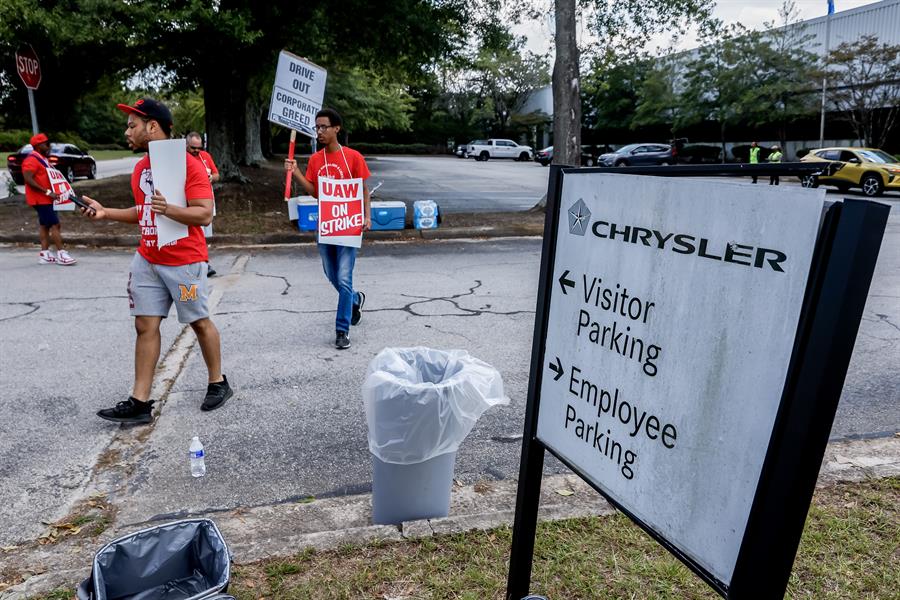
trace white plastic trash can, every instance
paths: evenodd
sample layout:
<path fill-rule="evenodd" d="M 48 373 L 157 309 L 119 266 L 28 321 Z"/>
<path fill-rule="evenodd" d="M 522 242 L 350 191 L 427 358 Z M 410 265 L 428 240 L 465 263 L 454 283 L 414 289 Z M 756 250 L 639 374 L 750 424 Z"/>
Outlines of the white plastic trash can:
<path fill-rule="evenodd" d="M 416 347 L 412 348 L 385 348 L 371 361 L 363 391 L 369 434 L 369 448 L 373 458 L 373 522 L 377 524 L 395 524 L 418 519 L 448 516 L 456 452 L 482 413 L 495 404 L 509 404 L 509 399 L 504 395 L 502 378 L 496 369 L 461 350 L 445 351 Z"/>

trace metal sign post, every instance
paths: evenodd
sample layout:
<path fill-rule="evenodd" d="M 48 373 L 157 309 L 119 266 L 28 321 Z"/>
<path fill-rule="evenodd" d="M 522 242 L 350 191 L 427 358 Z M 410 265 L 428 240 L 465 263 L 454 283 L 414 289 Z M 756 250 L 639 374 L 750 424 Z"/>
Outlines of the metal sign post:
<path fill-rule="evenodd" d="M 27 89 L 31 118 L 33 134 L 37 134 L 39 130 L 33 91 L 38 89 L 42 77 L 39 60 L 33 48 L 30 45 L 17 51 L 15 55 L 17 72 Z"/>
<path fill-rule="evenodd" d="M 507 599 L 518 600 L 529 591 L 544 449 L 551 452 L 726 599 L 781 599 L 788 581 L 849 362 L 887 218 L 888 206 L 866 201 L 825 202 L 823 190 L 763 190 L 738 183 L 634 176 L 651 175 L 670 177 L 753 174 L 807 176 L 823 166 L 787 163 L 776 165 L 600 169 L 555 168 L 551 173 Z"/>

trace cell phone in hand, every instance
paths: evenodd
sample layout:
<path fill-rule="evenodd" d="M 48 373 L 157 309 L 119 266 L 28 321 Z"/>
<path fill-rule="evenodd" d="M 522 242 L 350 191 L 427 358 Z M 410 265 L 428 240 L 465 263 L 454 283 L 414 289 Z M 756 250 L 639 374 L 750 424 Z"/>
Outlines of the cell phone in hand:
<path fill-rule="evenodd" d="M 72 202 L 78 206 L 91 212 L 95 212 L 93 208 L 87 203 L 82 199 L 82 197 L 76 194 L 71 194 L 69 198 Z"/>

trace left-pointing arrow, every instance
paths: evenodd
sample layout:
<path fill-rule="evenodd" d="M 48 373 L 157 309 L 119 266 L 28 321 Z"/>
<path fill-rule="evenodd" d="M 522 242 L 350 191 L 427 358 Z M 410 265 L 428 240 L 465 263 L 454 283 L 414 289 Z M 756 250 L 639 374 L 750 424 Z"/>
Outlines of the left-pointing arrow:
<path fill-rule="evenodd" d="M 555 365 L 552 361 L 549 365 L 550 370 L 557 374 L 556 375 L 553 380 L 555 381 L 559 380 L 562 376 L 564 371 L 559 357 L 556 357 Z"/>
<path fill-rule="evenodd" d="M 569 273 L 569 270 L 566 270 L 561 276 L 558 280 L 561 286 L 563 293 L 567 295 L 566 287 L 570 287 L 574 289 L 575 287 L 575 282 L 566 278 Z"/>

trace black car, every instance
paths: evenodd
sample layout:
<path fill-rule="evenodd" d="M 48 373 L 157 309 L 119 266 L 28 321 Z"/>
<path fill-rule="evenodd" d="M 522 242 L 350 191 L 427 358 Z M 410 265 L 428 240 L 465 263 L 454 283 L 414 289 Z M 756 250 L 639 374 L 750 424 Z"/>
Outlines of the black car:
<path fill-rule="evenodd" d="M 51 143 L 48 162 L 57 169 L 71 182 L 79 177 L 96 178 L 96 162 L 93 157 L 71 144 L 57 143 Z M 22 164 L 25 159 L 33 150 L 31 145 L 27 144 L 8 157 L 7 164 L 10 174 L 17 185 L 23 185 Z"/>

